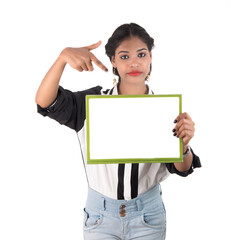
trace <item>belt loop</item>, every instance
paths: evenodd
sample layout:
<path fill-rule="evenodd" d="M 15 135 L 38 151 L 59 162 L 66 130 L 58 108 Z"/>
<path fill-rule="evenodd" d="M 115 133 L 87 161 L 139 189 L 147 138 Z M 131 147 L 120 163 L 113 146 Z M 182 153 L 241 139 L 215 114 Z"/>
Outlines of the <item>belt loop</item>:
<path fill-rule="evenodd" d="M 159 182 L 159 187 L 160 195 L 162 195 L 162 191 L 160 183 Z"/>
<path fill-rule="evenodd" d="M 136 202 L 137 207 L 138 211 L 140 211 L 144 208 L 143 207 L 142 203 L 140 199 L 137 199 Z"/>
<path fill-rule="evenodd" d="M 101 200 L 101 208 L 102 210 L 106 210 L 105 205 L 105 198 L 102 197 Z"/>

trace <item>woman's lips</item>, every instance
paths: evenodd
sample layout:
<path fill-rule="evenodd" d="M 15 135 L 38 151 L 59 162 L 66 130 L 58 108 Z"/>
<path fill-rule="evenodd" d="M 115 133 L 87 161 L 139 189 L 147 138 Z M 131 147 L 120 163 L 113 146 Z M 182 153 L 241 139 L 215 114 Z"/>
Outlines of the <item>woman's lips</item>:
<path fill-rule="evenodd" d="M 133 76 L 137 76 L 141 74 L 142 72 L 137 71 L 134 71 L 127 73 L 128 75 Z"/>

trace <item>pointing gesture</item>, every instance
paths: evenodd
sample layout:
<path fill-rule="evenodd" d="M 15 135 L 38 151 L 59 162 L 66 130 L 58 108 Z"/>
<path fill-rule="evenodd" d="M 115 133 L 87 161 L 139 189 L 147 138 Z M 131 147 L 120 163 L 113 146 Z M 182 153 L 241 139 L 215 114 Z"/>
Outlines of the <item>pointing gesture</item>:
<path fill-rule="evenodd" d="M 93 71 L 94 69 L 92 63 L 93 62 L 100 68 L 104 71 L 108 72 L 108 69 L 104 66 L 102 62 L 98 60 L 94 54 L 91 51 L 97 48 L 101 45 L 101 41 L 100 41 L 96 43 L 85 47 L 75 48 L 68 47 L 63 50 L 61 54 L 61 55 L 66 62 L 73 68 L 81 72 L 84 71 Z"/>
<path fill-rule="evenodd" d="M 83 48 L 86 48 L 90 51 L 95 49 L 99 47 L 101 45 L 101 41 L 100 41 L 96 43 L 85 47 Z"/>
<path fill-rule="evenodd" d="M 36 94 L 35 102 L 43 108 L 50 106 L 56 98 L 58 93 L 58 88 L 61 77 L 67 62 L 72 68 L 73 68 L 81 72 L 84 71 L 93 71 L 93 66 L 92 61 L 100 68 L 104 71 L 108 71 L 106 67 L 95 57 L 91 51 L 97 48 L 101 45 L 101 41 L 96 43 L 85 47 L 76 48 L 72 48 L 68 47 L 62 50 L 62 51 L 55 62 L 46 74 L 40 85 Z"/>

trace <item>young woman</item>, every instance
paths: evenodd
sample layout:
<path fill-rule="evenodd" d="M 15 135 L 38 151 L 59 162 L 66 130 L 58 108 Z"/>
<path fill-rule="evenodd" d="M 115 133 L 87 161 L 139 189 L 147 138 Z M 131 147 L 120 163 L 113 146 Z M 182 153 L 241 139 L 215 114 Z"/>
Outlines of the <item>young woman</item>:
<path fill-rule="evenodd" d="M 151 73 L 152 59 L 152 49 L 154 45 L 154 41 L 145 30 L 137 24 L 132 23 L 122 25 L 115 30 L 105 47 L 108 56 L 112 64 L 114 74 L 119 77 L 118 84 L 110 89 L 104 90 L 99 86 L 79 92 L 72 92 L 59 86 L 60 79 L 66 64 L 79 71 L 93 71 L 93 63 L 103 70 L 108 71 L 106 67 L 95 57 L 91 51 L 100 46 L 101 42 L 89 46 L 78 48 L 65 48 L 61 53 L 42 81 L 36 95 L 36 101 L 39 113 L 49 117 L 75 130 L 79 138 L 88 184 L 88 195 L 86 205 L 84 209 L 84 239 L 110 239 L 165 239 L 166 229 L 166 216 L 160 186 L 160 182 L 166 179 L 171 172 L 182 176 L 186 176 L 193 172 L 194 168 L 201 167 L 200 161 L 189 146 L 189 142 L 194 135 L 194 122 L 186 112 L 174 117 L 175 128 L 170 130 L 172 135 L 183 139 L 183 163 L 162 163 L 118 164 L 86 164 L 86 130 L 85 95 L 149 94 L 154 94 L 146 83 Z"/>

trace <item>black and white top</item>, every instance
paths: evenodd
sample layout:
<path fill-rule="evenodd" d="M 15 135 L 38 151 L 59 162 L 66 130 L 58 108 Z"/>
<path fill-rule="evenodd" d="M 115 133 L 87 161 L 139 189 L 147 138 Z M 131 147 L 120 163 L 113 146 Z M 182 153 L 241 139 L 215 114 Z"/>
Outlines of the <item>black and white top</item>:
<path fill-rule="evenodd" d="M 163 181 L 168 177 L 170 173 L 175 173 L 181 176 L 186 176 L 193 172 L 193 168 L 201 167 L 200 160 L 192 150 L 193 158 L 193 162 L 191 168 L 185 172 L 178 172 L 173 163 L 150 163 L 116 164 L 87 164 L 86 131 L 86 110 L 85 95 L 118 95 L 117 85 L 111 89 L 103 90 L 101 86 L 97 86 L 83 91 L 72 92 L 59 86 L 57 98 L 49 107 L 43 108 L 37 105 L 38 112 L 43 116 L 47 116 L 67 126 L 76 131 L 79 141 L 88 183 L 89 187 L 106 196 L 115 199 L 123 199 L 128 200 L 137 197 L 137 195 L 146 191 L 159 182 Z M 149 88 L 148 94 L 154 94 Z"/>

